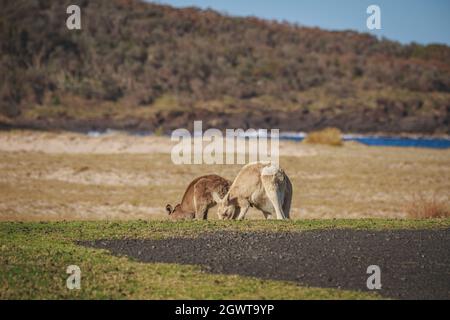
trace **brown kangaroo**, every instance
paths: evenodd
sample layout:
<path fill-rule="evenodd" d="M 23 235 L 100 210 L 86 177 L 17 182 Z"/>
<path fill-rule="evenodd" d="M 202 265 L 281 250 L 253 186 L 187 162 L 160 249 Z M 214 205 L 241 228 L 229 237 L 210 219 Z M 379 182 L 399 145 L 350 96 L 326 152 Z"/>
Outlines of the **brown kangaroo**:
<path fill-rule="evenodd" d="M 198 177 L 191 182 L 187 188 L 180 204 L 177 204 L 174 208 L 169 204 L 167 204 L 166 209 L 170 218 L 174 220 L 185 219 L 207 219 L 208 210 L 212 207 L 216 205 L 215 199 L 222 198 L 226 195 L 231 184 L 231 182 L 217 175 L 213 174 L 211 175 L 206 175 Z"/>

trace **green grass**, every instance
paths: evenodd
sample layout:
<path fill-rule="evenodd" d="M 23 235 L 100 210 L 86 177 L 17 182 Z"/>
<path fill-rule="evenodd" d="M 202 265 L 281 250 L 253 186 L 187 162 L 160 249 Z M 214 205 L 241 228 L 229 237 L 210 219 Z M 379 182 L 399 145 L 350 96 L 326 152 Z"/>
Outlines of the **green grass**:
<path fill-rule="evenodd" d="M 0 299 L 207 299 L 368 299 L 381 297 L 373 293 L 320 288 L 302 287 L 290 282 L 262 280 L 254 278 L 231 275 L 215 275 L 202 272 L 198 266 L 155 263 L 141 263 L 125 257 L 112 256 L 105 250 L 93 249 L 77 246 L 73 241 L 84 240 L 123 238 L 162 238 L 176 236 L 194 237 L 202 232 L 221 230 L 236 230 L 297 231 L 330 228 L 384 229 L 433 228 L 450 228 L 450 219 L 402 220 L 361 219 L 357 220 L 314 220 L 282 221 L 194 221 L 180 222 L 158 221 L 101 222 L 0 222 Z M 82 270 L 81 290 L 68 290 L 64 284 L 68 276 L 65 272 L 66 267 L 73 264 L 78 265 Z"/>

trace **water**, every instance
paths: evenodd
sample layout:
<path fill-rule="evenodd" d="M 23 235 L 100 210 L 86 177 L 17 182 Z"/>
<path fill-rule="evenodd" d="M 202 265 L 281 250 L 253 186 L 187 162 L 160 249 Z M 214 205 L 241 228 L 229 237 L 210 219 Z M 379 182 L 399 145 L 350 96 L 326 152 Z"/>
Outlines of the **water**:
<path fill-rule="evenodd" d="M 450 148 L 450 138 L 430 138 L 432 137 L 424 138 L 398 137 L 394 136 L 376 136 L 354 135 L 343 135 L 343 141 L 355 141 L 370 146 L 404 147 L 428 148 L 439 149 L 443 149 Z M 306 137 L 306 133 L 285 132 L 280 133 L 280 139 L 283 140 L 301 141 Z M 90 136 L 95 137 L 106 135 L 113 134 L 119 131 L 109 129 L 105 131 L 90 131 L 86 134 Z M 152 134 L 149 132 L 127 132 L 128 134 L 140 136 L 147 136 Z"/>
<path fill-rule="evenodd" d="M 344 135 L 343 138 L 344 141 L 354 141 L 370 146 L 402 147 L 429 148 L 439 149 L 443 149 L 450 148 L 450 139 L 446 138 L 414 138 L 404 137 L 386 136 L 382 136 Z M 307 136 L 301 134 L 291 135 L 287 134 L 287 135 L 280 134 L 281 139 L 297 141 L 301 141 Z"/>
<path fill-rule="evenodd" d="M 444 149 L 450 148 L 450 139 L 442 138 L 418 138 L 396 137 L 374 136 L 358 136 L 344 135 L 343 140 L 346 141 L 355 141 L 364 144 L 368 146 L 391 147 L 398 147 L 421 148 Z M 302 141 L 306 136 L 283 136 L 279 138 L 286 140 Z"/>
<path fill-rule="evenodd" d="M 404 147 L 430 148 L 443 149 L 450 148 L 450 139 L 440 138 L 416 138 L 394 137 L 365 136 L 360 137 L 356 137 L 343 140 L 355 141 L 371 146 L 381 146 Z"/>

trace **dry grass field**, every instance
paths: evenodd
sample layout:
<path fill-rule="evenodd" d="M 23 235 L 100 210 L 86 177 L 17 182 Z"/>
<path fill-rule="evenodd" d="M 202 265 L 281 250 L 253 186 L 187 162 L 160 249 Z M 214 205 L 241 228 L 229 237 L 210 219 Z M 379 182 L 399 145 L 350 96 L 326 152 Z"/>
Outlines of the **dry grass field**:
<path fill-rule="evenodd" d="M 216 173 L 233 180 L 242 165 L 174 165 L 171 160 L 170 151 L 173 144 L 168 137 L 140 137 L 118 134 L 95 137 L 72 133 L 49 133 L 26 131 L 0 132 L 0 221 L 18 220 L 25 221 L 52 220 L 98 220 L 167 219 L 164 208 L 167 203 L 174 204 L 180 200 L 188 183 L 197 176 L 208 173 Z M 424 217 L 417 209 L 428 206 L 414 202 L 427 201 L 438 207 L 438 214 L 445 217 L 449 213 L 450 177 L 450 150 L 369 147 L 353 143 L 346 143 L 341 147 L 337 147 L 282 141 L 280 145 L 280 163 L 292 180 L 294 193 L 291 217 L 295 219 L 338 218 L 393 218 Z M 262 219 L 263 215 L 256 211 L 250 211 L 248 219 Z M 209 215 L 209 219 L 217 219 L 213 209 Z"/>

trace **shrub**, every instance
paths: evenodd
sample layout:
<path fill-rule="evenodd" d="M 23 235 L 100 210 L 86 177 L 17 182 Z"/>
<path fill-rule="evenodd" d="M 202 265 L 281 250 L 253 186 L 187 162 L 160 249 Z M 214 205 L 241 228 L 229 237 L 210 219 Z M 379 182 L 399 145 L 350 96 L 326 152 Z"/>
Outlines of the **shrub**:
<path fill-rule="evenodd" d="M 177 97 L 169 94 L 166 94 L 159 97 L 154 101 L 153 106 L 155 109 L 162 110 L 171 110 L 175 108 L 179 107 L 179 102 Z"/>
<path fill-rule="evenodd" d="M 342 141 L 341 131 L 339 129 L 335 128 L 325 128 L 325 129 L 318 131 L 312 132 L 308 134 L 304 141 L 305 143 L 314 144 L 322 144 L 336 146 L 340 146 L 343 144 Z"/>
<path fill-rule="evenodd" d="M 162 126 L 160 126 L 156 128 L 153 133 L 156 136 L 163 136 L 164 134 L 164 130 Z"/>
<path fill-rule="evenodd" d="M 422 194 L 417 194 L 412 197 L 412 199 L 406 204 L 405 211 L 409 217 L 414 219 L 433 218 L 439 218 L 450 217 L 450 207 L 448 201 L 439 198 L 435 195 L 428 197 Z"/>

